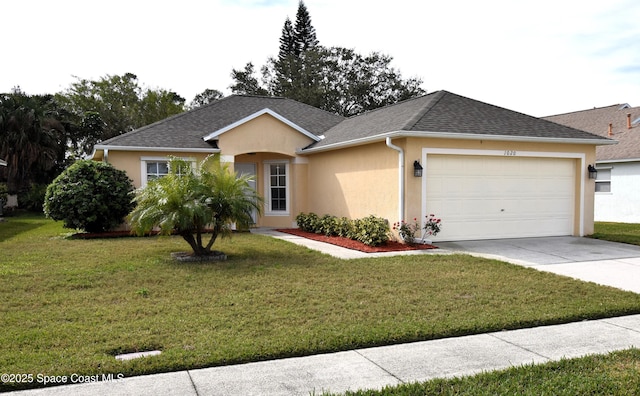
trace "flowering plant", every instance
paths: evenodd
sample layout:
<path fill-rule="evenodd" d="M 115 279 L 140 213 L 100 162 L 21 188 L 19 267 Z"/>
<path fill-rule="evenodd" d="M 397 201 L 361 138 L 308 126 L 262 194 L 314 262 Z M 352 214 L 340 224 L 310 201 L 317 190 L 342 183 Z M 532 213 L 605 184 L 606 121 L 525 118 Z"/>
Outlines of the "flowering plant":
<path fill-rule="evenodd" d="M 430 215 L 425 218 L 427 218 L 424 227 L 425 233 L 423 237 L 428 235 L 431 236 L 436 236 L 441 230 L 442 225 L 441 220 L 440 218 L 436 218 L 434 214 L 430 214 Z"/>
<path fill-rule="evenodd" d="M 394 223 L 392 230 L 399 232 L 398 233 L 401 239 L 408 244 L 412 244 L 416 242 L 416 232 L 419 236 L 419 231 L 421 228 L 417 221 L 417 218 L 413 218 L 413 222 L 405 222 L 404 220 Z M 436 236 L 441 231 L 442 223 L 440 218 L 436 218 L 434 214 L 429 214 L 426 218 L 425 224 L 423 228 L 424 232 L 422 236 L 422 242 L 428 236 Z"/>
<path fill-rule="evenodd" d="M 398 222 L 394 223 L 393 228 L 394 231 L 398 231 L 399 237 L 404 241 L 410 244 L 414 243 L 415 233 L 420 230 L 420 226 L 417 221 L 417 218 L 414 218 L 412 223 L 408 223 L 403 220 Z"/>

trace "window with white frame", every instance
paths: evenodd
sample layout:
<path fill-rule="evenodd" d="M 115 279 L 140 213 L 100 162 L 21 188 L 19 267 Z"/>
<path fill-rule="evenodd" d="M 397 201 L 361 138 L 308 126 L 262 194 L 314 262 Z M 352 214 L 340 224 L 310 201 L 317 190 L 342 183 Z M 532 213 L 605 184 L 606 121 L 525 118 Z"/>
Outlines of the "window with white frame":
<path fill-rule="evenodd" d="M 281 161 L 273 162 L 269 161 L 264 163 L 265 177 L 266 182 L 265 185 L 265 194 L 267 197 L 267 206 L 266 215 L 289 215 L 289 163 L 285 161 Z"/>
<path fill-rule="evenodd" d="M 142 186 L 145 186 L 149 181 L 165 176 L 169 173 L 169 159 L 165 157 L 141 157 L 141 166 Z M 189 158 L 183 158 L 183 160 L 190 162 L 192 169 L 195 165 L 195 159 Z"/>
<path fill-rule="evenodd" d="M 148 181 L 162 177 L 167 175 L 169 171 L 168 161 L 146 161 L 146 180 Z"/>
<path fill-rule="evenodd" d="M 600 193 L 611 193 L 611 168 L 597 168 L 597 177 L 595 181 L 595 192 Z"/>

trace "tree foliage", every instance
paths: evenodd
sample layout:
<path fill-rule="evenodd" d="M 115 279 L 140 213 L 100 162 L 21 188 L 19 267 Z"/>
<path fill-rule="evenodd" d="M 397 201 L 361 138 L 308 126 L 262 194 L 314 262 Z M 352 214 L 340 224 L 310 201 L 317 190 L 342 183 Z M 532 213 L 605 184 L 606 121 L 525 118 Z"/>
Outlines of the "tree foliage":
<path fill-rule="evenodd" d="M 33 181 L 44 181 L 49 173 L 60 160 L 64 160 L 64 146 L 60 147 L 60 141 L 64 139 L 65 131 L 64 127 L 55 117 L 55 104 L 51 95 L 40 95 L 30 96 L 16 89 L 12 93 L 0 95 L 0 157 L 7 162 L 7 166 L 0 169 L 7 181 L 7 188 L 10 193 L 17 193 L 28 189 Z"/>
<path fill-rule="evenodd" d="M 252 62 L 246 64 L 244 70 L 233 69 L 232 74 L 234 84 L 230 87 L 234 93 L 279 96 L 290 98 L 344 116 L 351 116 L 426 93 L 421 87 L 422 81 L 417 78 L 404 79 L 399 71 L 391 66 L 393 57 L 376 52 L 363 56 L 350 49 L 339 47 L 326 48 L 320 45 L 307 8 L 301 0 L 298 9 L 295 25 L 287 18 L 283 26 L 277 58 L 270 57 L 260 71 L 260 80 L 256 75 L 256 71 Z"/>
<path fill-rule="evenodd" d="M 60 174 L 47 188 L 44 206 L 46 216 L 55 220 L 63 220 L 65 228 L 80 229 L 90 232 L 101 232 L 110 230 L 122 224 L 124 217 L 133 209 L 134 205 L 132 201 L 134 188 L 131 181 L 124 171 L 116 169 L 111 165 L 106 163 L 87 160 L 81 160 L 76 162 Z"/>
<path fill-rule="evenodd" d="M 249 62 L 245 65 L 244 70 L 239 70 L 233 69 L 231 75 L 232 79 L 234 80 L 234 84 L 230 86 L 231 89 L 234 94 L 251 95 L 264 95 L 262 96 L 270 95 L 270 93 L 267 89 L 263 88 L 258 80 L 254 75 L 255 71 L 253 63 Z"/>
<path fill-rule="evenodd" d="M 214 89 L 205 89 L 203 92 L 195 96 L 193 100 L 189 103 L 188 107 L 190 110 L 207 105 L 216 101 L 224 97 L 223 93 L 218 90 Z"/>
<path fill-rule="evenodd" d="M 193 250 L 193 254 L 199 256 L 214 254 L 212 247 L 218 236 L 229 236 L 231 223 L 247 223 L 251 221 L 251 214 L 253 209 L 260 211 L 262 207 L 262 199 L 249 185 L 250 177 L 245 175 L 237 175 L 229 171 L 228 166 L 221 164 L 217 156 L 209 156 L 194 170 L 188 162 L 172 157 L 169 164 L 169 175 L 150 181 L 148 185 L 138 192 L 135 201 L 137 205 L 129 217 L 132 228 L 139 235 L 145 234 L 158 227 L 162 234 L 176 233 L 183 237 Z M 206 243 L 203 239 L 206 229 L 210 229 L 211 235 Z"/>
<path fill-rule="evenodd" d="M 81 147 L 84 153 L 90 153 L 96 143 L 185 111 L 185 99 L 172 91 L 161 89 L 144 89 L 140 86 L 136 74 L 126 73 L 122 75 L 108 75 L 97 80 L 77 79 L 68 89 L 56 95 L 56 100 L 62 108 L 76 119 L 75 125 L 82 131 Z"/>

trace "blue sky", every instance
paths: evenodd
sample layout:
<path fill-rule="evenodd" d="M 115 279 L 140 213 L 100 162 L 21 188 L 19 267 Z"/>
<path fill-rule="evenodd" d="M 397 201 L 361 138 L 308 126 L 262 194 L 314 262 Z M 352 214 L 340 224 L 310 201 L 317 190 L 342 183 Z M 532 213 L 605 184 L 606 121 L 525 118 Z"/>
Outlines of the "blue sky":
<path fill-rule="evenodd" d="M 441 89 L 535 116 L 542 116 L 621 103 L 640 106 L 640 3 L 634 0 L 549 0 L 527 1 L 497 0 L 459 0 L 454 2 L 402 0 L 305 0 L 321 45 L 350 47 L 363 54 L 376 51 L 394 56 L 393 66 L 406 77 L 417 76 L 424 81 L 423 88 L 430 92 Z M 229 93 L 231 68 L 241 68 L 250 60 L 259 68 L 269 56 L 277 55 L 280 32 L 286 16 L 295 21 L 298 0 L 161 0 L 150 2 L 139 0 L 22 0 L 4 3 L 0 18 L 5 36 L 0 74 L 0 93 L 18 85 L 29 94 L 57 92 L 68 88 L 75 77 L 94 79 L 107 75 L 133 72 L 146 87 L 172 89 L 188 100 L 209 87 Z"/>

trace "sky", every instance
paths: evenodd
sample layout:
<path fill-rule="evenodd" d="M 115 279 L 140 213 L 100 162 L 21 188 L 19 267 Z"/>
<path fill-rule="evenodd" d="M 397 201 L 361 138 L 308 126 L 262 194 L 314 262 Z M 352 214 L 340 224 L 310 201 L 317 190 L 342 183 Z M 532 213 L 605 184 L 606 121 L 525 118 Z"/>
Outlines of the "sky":
<path fill-rule="evenodd" d="M 351 48 L 363 55 L 376 51 L 393 57 L 392 65 L 404 78 L 419 77 L 426 92 L 442 90 L 538 117 L 625 103 L 640 107 L 640 2 L 635 0 L 463 0 L 304 0 L 321 45 Z M 3 1 L 0 22 L 4 35 L 0 65 L 0 92 L 8 92 L 17 85 L 29 95 L 66 91 L 77 78 L 96 80 L 108 75 L 135 74 L 144 88 L 173 90 L 188 101 L 206 89 L 217 89 L 229 96 L 232 69 L 242 69 L 247 62 L 253 62 L 257 69 L 278 52 L 278 42 L 286 17 L 294 22 L 299 0 L 55 0 Z"/>

